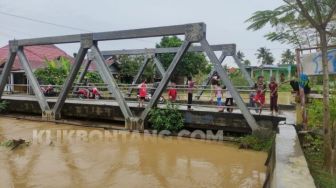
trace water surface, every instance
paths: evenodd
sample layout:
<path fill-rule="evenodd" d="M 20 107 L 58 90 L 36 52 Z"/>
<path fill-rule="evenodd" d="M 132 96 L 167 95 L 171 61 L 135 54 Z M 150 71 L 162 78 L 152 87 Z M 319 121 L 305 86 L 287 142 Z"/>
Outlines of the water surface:
<path fill-rule="evenodd" d="M 59 124 L 21 120 L 0 117 L 0 141 L 11 139 L 23 138 L 33 143 L 27 147 L 20 147 L 12 151 L 7 148 L 0 147 L 0 187 L 224 187 L 228 188 L 239 187 L 262 187 L 265 177 L 265 170 L 264 163 L 266 159 L 266 153 L 243 150 L 239 150 L 235 145 L 221 142 L 169 137 L 164 138 L 140 134 L 133 135 L 129 134 L 114 134 L 106 140 L 100 138 L 98 132 L 103 133 L 104 129 L 89 128 Z M 56 134 L 57 130 L 67 132 L 71 131 L 91 134 L 90 139 L 59 141 Z M 33 139 L 33 130 L 49 130 L 52 134 L 51 141 L 45 140 L 40 143 Z"/>

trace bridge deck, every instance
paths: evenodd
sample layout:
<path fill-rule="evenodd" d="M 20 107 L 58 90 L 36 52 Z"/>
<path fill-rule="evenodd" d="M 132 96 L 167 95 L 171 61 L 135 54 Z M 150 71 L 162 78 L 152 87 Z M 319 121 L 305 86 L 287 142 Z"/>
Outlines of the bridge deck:
<path fill-rule="evenodd" d="M 250 129 L 239 109 L 235 109 L 232 113 L 224 112 L 218 112 L 217 107 L 209 105 L 205 106 L 195 104 L 192 111 L 188 111 L 186 103 L 179 105 L 180 112 L 182 112 L 184 116 L 186 128 L 210 130 L 221 130 L 231 132 L 249 133 Z M 104 120 L 111 121 L 124 121 L 124 117 L 116 101 L 112 100 L 101 100 L 87 99 L 83 100 L 75 98 L 70 98 L 65 101 L 65 105 L 62 110 L 62 116 L 66 119 Z M 10 102 L 8 109 L 10 113 L 40 114 L 41 112 L 36 99 L 35 96 L 23 95 L 5 95 L 1 98 Z M 286 121 L 287 124 L 295 124 L 293 111 L 283 110 L 279 117 L 271 116 L 269 109 L 264 109 L 262 115 L 258 115 L 255 110 L 251 110 L 254 117 L 260 126 L 267 127 L 271 127 L 275 128 L 278 125 L 279 121 Z M 135 116 L 139 116 L 144 108 L 138 108 L 138 103 L 135 101 L 128 101 L 127 103 Z M 56 102 L 57 98 L 54 97 L 47 98 L 47 102 L 51 105 Z M 165 104 L 159 104 L 158 107 L 163 108 Z"/>

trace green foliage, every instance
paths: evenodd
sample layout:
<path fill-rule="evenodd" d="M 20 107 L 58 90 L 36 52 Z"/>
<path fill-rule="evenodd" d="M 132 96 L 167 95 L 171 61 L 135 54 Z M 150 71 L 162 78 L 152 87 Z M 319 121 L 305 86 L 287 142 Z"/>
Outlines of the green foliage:
<path fill-rule="evenodd" d="M 30 144 L 31 143 L 26 141 L 22 139 L 15 140 L 17 139 L 10 139 L 12 140 L 7 140 L 0 142 L 0 146 L 8 148 L 11 148 L 12 151 L 14 149 L 21 145 L 25 146 L 29 146 Z"/>
<path fill-rule="evenodd" d="M 304 139 L 305 145 L 303 148 L 304 153 L 307 160 L 310 171 L 314 179 L 316 186 L 321 188 L 328 187 L 336 187 L 336 177 L 334 174 L 334 176 L 327 172 L 323 166 L 324 161 L 323 152 L 323 142 L 322 137 L 318 136 L 314 137 L 310 135 L 306 135 Z"/>
<path fill-rule="evenodd" d="M 54 85 L 62 85 L 67 77 L 69 73 L 71 64 L 69 59 L 62 57 L 56 60 L 46 60 L 45 64 L 47 65 L 43 68 L 38 68 L 34 73 L 40 83 L 47 85 L 49 84 Z"/>
<path fill-rule="evenodd" d="M 180 130 L 184 127 L 184 118 L 181 112 L 179 112 L 178 107 L 179 106 L 169 103 L 167 103 L 165 108 L 163 109 L 155 108 L 150 111 L 149 116 L 149 122 L 151 123 L 153 128 L 159 131 L 164 130 L 168 130 L 174 132 L 176 132 Z"/>
<path fill-rule="evenodd" d="M 132 80 L 139 70 L 140 66 L 142 65 L 144 61 L 144 57 L 128 55 L 123 55 L 119 56 L 119 61 L 121 62 L 120 69 L 121 69 L 120 72 L 121 77 L 126 80 Z M 151 81 L 153 78 L 155 74 L 154 64 L 153 64 L 152 60 L 149 61 L 144 71 L 141 79 L 146 79 L 147 81 Z"/>
<path fill-rule="evenodd" d="M 308 105 L 308 114 L 309 120 L 308 122 L 310 127 L 314 127 L 321 128 L 323 127 L 323 115 L 324 117 L 323 108 L 324 108 L 322 100 L 315 99 L 309 104 Z M 336 120 L 336 96 L 331 94 L 329 99 L 330 101 L 330 126 L 332 126 L 335 124 Z"/>
<path fill-rule="evenodd" d="M 243 137 L 242 136 L 239 140 L 239 142 L 243 147 L 250 148 L 257 151 L 269 151 L 272 147 L 273 142 L 274 138 L 274 134 L 271 134 L 273 135 L 267 136 L 250 135 Z"/>
<path fill-rule="evenodd" d="M 284 64 L 294 64 L 295 60 L 295 54 L 290 50 L 288 49 L 282 53 L 281 56 L 281 63 Z"/>
<path fill-rule="evenodd" d="M 240 70 L 236 69 L 236 71 L 230 73 L 229 76 L 233 84 L 233 85 L 238 86 L 247 86 L 248 84 L 248 82 L 241 73 Z"/>
<path fill-rule="evenodd" d="M 92 71 L 94 72 L 87 72 L 85 76 L 88 80 L 88 82 L 93 83 L 103 83 L 103 81 L 100 75 L 97 71 Z"/>
<path fill-rule="evenodd" d="M 290 5 L 285 3 L 284 4 L 272 10 L 268 10 L 258 11 L 253 14 L 250 18 L 245 21 L 251 24 L 246 29 L 255 31 L 263 28 L 268 25 L 275 29 L 271 31 L 264 36 L 271 41 L 278 41 L 282 43 L 292 44 L 297 47 L 301 48 L 305 47 L 318 46 L 318 42 L 315 28 L 313 28 L 306 18 L 301 15 L 297 13 L 298 6 L 295 1 L 289 1 L 292 3 Z M 325 20 L 335 2 L 334 0 L 320 0 L 319 3 L 321 15 Z M 316 19 L 316 8 L 311 5 L 312 1 L 303 1 L 303 3 L 309 13 L 312 14 L 314 19 Z M 329 32 L 334 32 L 335 18 L 333 17 L 329 23 Z M 329 40 L 330 44 L 335 41 L 335 36 Z"/>
<path fill-rule="evenodd" d="M 271 50 L 266 48 L 266 47 L 262 47 L 258 49 L 256 54 L 258 61 L 259 59 L 264 66 L 266 64 L 269 65 L 273 64 L 274 60 L 273 54 L 269 51 Z"/>
<path fill-rule="evenodd" d="M 247 60 L 247 59 L 243 61 L 243 64 L 247 66 L 250 66 L 251 64 L 250 60 Z"/>
<path fill-rule="evenodd" d="M 191 76 L 198 74 L 199 72 L 203 72 L 204 73 L 208 71 L 208 63 L 203 53 L 191 52 L 187 52 L 183 57 L 180 62 L 176 69 L 175 77 L 176 76 L 186 76 L 193 75 Z M 183 41 L 177 37 L 175 36 L 171 36 L 173 37 L 164 37 L 162 38 L 160 43 L 155 46 L 158 48 L 175 47 L 179 47 L 182 45 Z M 176 55 L 172 53 L 166 53 L 164 54 L 160 54 L 158 55 L 158 59 L 162 62 L 163 66 L 167 69 L 174 57 Z"/>
<path fill-rule="evenodd" d="M 9 103 L 8 101 L 0 101 L 0 112 L 2 112 L 6 111 L 7 108 Z"/>

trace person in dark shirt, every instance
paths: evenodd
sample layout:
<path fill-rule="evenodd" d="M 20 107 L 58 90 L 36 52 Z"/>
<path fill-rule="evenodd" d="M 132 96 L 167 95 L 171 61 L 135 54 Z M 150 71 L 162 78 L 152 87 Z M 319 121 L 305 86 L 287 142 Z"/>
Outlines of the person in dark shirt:
<path fill-rule="evenodd" d="M 278 114 L 278 107 L 277 103 L 278 99 L 278 85 L 276 81 L 274 76 L 272 76 L 269 84 L 270 94 L 270 108 L 272 117 L 274 114 L 274 110 L 276 115 Z"/>

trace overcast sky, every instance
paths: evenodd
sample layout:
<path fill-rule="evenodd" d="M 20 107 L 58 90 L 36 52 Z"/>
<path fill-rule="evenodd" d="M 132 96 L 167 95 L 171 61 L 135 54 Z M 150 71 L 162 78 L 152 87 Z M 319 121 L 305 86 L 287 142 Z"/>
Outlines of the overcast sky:
<path fill-rule="evenodd" d="M 0 0 L 0 46 L 6 45 L 10 39 L 19 39 L 80 33 L 119 30 L 180 24 L 199 22 L 204 22 L 207 26 L 207 38 L 210 44 L 237 43 L 237 50 L 243 51 L 247 59 L 251 60 L 253 65 L 259 65 L 255 55 L 257 48 L 264 47 L 270 48 L 275 57 L 277 63 L 280 61 L 280 55 L 283 51 L 291 46 L 281 44 L 277 42 L 269 42 L 263 36 L 271 28 L 267 28 L 255 32 L 246 30 L 248 24 L 244 21 L 249 18 L 255 11 L 268 9 L 272 9 L 282 4 L 282 0 L 255 0 L 251 1 L 243 0 L 236 0 L 232 1 L 226 0 L 95 0 L 15 0 Z M 155 47 L 155 43 L 159 42 L 159 38 L 149 38 L 145 39 L 128 40 L 99 43 L 101 50 L 149 48 Z M 64 50 L 71 55 L 78 50 L 79 44 L 69 44 L 59 46 Z M 23 17 L 30 19 L 39 20 L 51 23 L 51 24 L 45 24 L 20 18 L 19 17 Z M 5 15 L 7 13 L 12 14 L 18 17 Z M 56 26 L 52 24 L 62 25 L 67 27 Z M 233 65 L 229 59 L 229 65 Z"/>

